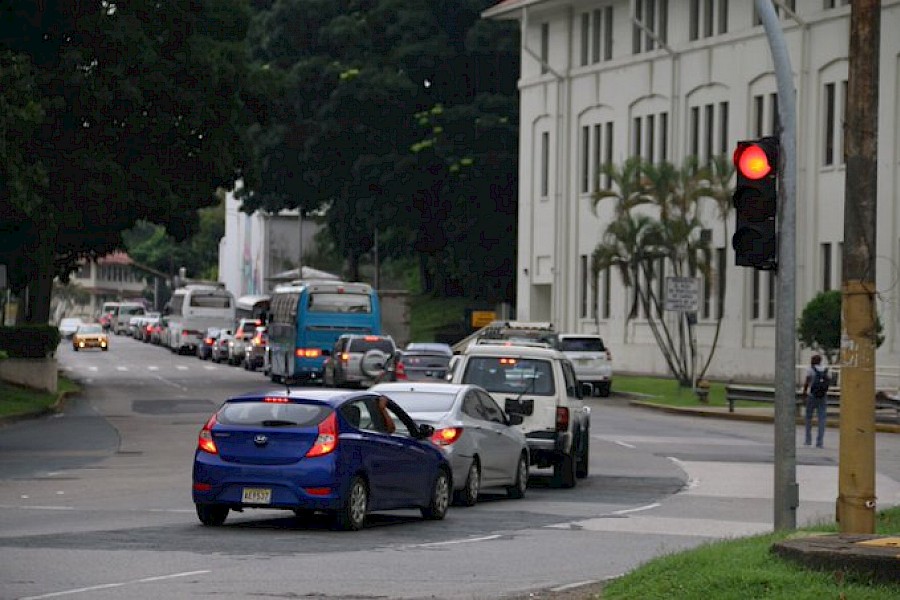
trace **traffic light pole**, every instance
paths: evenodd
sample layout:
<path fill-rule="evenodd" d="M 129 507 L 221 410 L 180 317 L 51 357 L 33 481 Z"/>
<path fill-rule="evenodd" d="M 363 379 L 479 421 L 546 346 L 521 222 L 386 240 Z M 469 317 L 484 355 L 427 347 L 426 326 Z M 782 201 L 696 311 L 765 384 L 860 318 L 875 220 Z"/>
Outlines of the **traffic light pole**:
<path fill-rule="evenodd" d="M 796 529 L 796 511 L 799 504 L 799 488 L 796 478 L 796 453 L 795 420 L 796 386 L 795 378 L 796 350 L 795 324 L 796 319 L 796 96 L 790 60 L 782 29 L 771 0 L 755 0 L 755 5 L 768 38 L 776 75 L 780 117 L 782 126 L 781 143 L 783 162 L 780 200 L 778 204 L 778 258 L 776 312 L 775 404 L 774 493 L 774 526 L 776 530 Z"/>

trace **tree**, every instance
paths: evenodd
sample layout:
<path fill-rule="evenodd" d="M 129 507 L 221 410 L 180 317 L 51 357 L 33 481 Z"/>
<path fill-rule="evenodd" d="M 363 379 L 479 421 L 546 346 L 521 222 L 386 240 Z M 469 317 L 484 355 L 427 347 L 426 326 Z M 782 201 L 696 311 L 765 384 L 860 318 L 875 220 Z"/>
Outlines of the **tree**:
<path fill-rule="evenodd" d="M 163 4 L 152 0 L 135 0 L 127 3 L 11 0 L 0 19 L 0 73 L 10 85 L 0 86 L 0 105 L 13 107 L 12 113 L 0 116 L 3 144 L 0 166 L 0 211 L 4 216 L 4 229 L 16 231 L 19 239 L 1 248 L 2 258 L 20 267 L 16 291 L 26 291 L 25 322 L 48 322 L 52 281 L 56 275 L 65 283 L 80 258 L 99 256 L 122 246 L 122 233 L 141 219 L 164 226 L 175 239 L 185 239 L 197 228 L 196 208 L 215 204 L 217 187 L 230 188 L 238 174 L 253 180 L 252 161 L 245 143 L 245 113 L 241 95 L 245 73 L 245 36 L 249 15 L 246 0 L 174 0 Z"/>
<path fill-rule="evenodd" d="M 610 267 L 616 267 L 631 295 L 631 306 L 626 317 L 630 320 L 640 316 L 645 319 L 673 375 L 685 386 L 693 384 L 697 351 L 694 333 L 695 321 L 685 311 L 674 314 L 664 312 L 664 300 L 661 291 L 665 275 L 690 278 L 703 273 L 709 280 L 710 264 L 709 240 L 702 234 L 703 224 L 700 218 L 699 200 L 705 192 L 708 175 L 697 169 L 695 161 L 689 159 L 680 169 L 667 162 L 649 164 L 638 158 L 629 158 L 621 168 L 607 164 L 603 170 L 613 185 L 596 193 L 593 198 L 594 210 L 607 199 L 615 202 L 613 221 L 608 226 L 592 256 L 592 268 L 594 275 Z"/>
<path fill-rule="evenodd" d="M 841 341 L 842 309 L 842 296 L 840 291 L 832 290 L 818 293 L 804 308 L 798 321 L 797 334 L 802 347 L 810 348 L 823 353 L 830 364 L 835 364 L 839 355 Z M 880 317 L 876 317 L 875 347 L 880 347 L 884 341 L 883 326 Z"/>

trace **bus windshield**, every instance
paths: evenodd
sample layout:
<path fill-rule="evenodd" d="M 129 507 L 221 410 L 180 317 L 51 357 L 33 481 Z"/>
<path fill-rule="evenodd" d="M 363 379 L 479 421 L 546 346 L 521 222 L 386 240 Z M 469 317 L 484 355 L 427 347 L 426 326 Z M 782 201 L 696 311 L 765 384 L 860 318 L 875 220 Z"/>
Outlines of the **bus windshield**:
<path fill-rule="evenodd" d="M 308 313 L 364 313 L 368 314 L 372 312 L 372 306 L 370 296 L 361 294 L 345 293 L 315 292 L 310 294 L 307 306 Z"/>

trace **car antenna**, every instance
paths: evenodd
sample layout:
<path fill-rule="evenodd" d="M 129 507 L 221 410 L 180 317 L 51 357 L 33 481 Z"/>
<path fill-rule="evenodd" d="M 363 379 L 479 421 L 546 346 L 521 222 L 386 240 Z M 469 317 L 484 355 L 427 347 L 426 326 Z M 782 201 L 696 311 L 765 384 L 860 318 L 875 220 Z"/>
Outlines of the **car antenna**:
<path fill-rule="evenodd" d="M 288 369 L 289 357 L 286 351 L 284 357 L 284 374 L 283 381 L 285 385 L 286 389 L 286 394 L 289 396 L 291 392 L 289 384 Z"/>

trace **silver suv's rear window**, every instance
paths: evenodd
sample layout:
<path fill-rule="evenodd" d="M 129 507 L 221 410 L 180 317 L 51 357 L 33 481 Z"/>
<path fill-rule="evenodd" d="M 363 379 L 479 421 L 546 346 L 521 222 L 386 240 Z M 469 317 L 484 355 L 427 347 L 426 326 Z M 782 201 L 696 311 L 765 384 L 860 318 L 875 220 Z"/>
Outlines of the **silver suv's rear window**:
<path fill-rule="evenodd" d="M 566 338 L 560 339 L 560 350 L 565 351 L 602 352 L 606 351 L 602 339 L 593 337 L 587 337 L 583 338 Z"/>
<path fill-rule="evenodd" d="M 357 353 L 364 353 L 372 349 L 376 349 L 389 354 L 395 350 L 394 344 L 388 339 L 381 338 L 373 339 L 355 338 L 350 340 L 347 351 Z"/>
<path fill-rule="evenodd" d="M 542 395 L 551 396 L 556 394 L 551 361 L 536 359 L 493 357 L 472 357 L 468 360 L 461 382 L 479 385 L 490 392 L 499 393 Z"/>
<path fill-rule="evenodd" d="M 268 426 L 311 427 L 319 424 L 332 411 L 329 407 L 317 404 L 280 403 L 259 401 L 249 402 L 230 402 L 225 404 L 218 413 L 216 418 L 218 423 L 227 425 Z"/>

